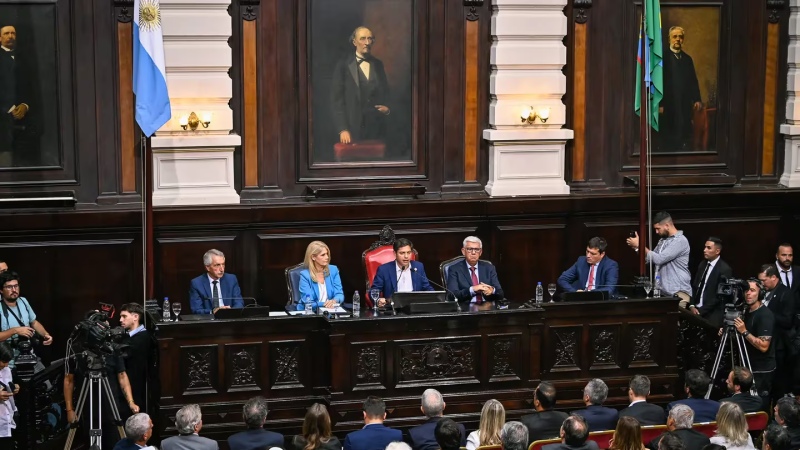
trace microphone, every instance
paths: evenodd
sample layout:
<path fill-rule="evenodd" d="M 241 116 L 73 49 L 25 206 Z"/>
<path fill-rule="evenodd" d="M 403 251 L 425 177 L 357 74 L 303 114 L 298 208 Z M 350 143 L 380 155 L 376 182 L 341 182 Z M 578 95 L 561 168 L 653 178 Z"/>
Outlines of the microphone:
<path fill-rule="evenodd" d="M 457 306 L 457 312 L 462 312 L 462 310 L 458 301 L 458 298 L 453 291 L 452 291 L 445 286 L 444 286 L 429 279 L 425 273 L 425 279 L 436 287 L 440 288 L 444 290 L 450 295 L 452 295 Z M 411 269 L 415 272 L 418 272 L 416 267 Z"/>
<path fill-rule="evenodd" d="M 392 298 L 388 298 L 392 311 L 392 315 L 396 315 L 396 310 Z M 400 273 L 397 278 L 396 282 L 396 286 L 399 285 L 399 281 L 404 271 L 407 267 L 403 266 L 401 269 Z M 375 305 L 377 311 L 377 304 L 376 306 Z M 409 268 L 410 266 L 410 261 L 409 263 Z"/>

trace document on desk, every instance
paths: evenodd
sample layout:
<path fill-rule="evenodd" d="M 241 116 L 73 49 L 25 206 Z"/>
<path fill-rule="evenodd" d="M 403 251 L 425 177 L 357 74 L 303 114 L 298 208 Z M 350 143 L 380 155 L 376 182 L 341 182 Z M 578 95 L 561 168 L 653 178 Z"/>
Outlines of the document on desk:
<path fill-rule="evenodd" d="M 327 312 L 330 314 L 349 314 L 350 312 L 340 306 L 338 306 L 334 308 L 321 308 L 322 313 Z"/>

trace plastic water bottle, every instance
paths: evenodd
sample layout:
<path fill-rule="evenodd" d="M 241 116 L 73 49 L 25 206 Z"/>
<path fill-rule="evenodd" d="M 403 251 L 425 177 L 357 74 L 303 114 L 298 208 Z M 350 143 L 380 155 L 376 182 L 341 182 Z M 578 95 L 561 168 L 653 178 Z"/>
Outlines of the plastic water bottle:
<path fill-rule="evenodd" d="M 355 291 L 355 292 L 352 299 L 352 313 L 353 317 L 359 317 L 360 315 L 360 296 L 358 291 Z"/>
<path fill-rule="evenodd" d="M 305 297 L 304 302 L 305 315 L 312 315 L 314 314 L 313 309 L 313 305 L 310 298 L 311 297 Z"/>
<path fill-rule="evenodd" d="M 536 291 L 535 302 L 537 306 L 540 306 L 543 302 L 543 287 L 541 282 L 537 283 Z"/>
<path fill-rule="evenodd" d="M 164 297 L 163 306 L 162 318 L 164 322 L 170 322 L 171 320 L 170 307 L 170 303 L 168 299 L 168 297 Z"/>
<path fill-rule="evenodd" d="M 655 279 L 655 283 L 653 289 L 653 298 L 657 298 L 661 296 L 661 280 L 659 275 L 656 275 Z"/>

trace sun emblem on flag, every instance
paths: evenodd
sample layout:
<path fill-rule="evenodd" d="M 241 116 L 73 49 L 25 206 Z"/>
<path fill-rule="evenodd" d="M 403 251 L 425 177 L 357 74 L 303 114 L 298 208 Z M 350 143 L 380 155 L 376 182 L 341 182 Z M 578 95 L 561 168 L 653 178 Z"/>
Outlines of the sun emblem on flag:
<path fill-rule="evenodd" d="M 161 27 L 161 15 L 158 0 L 142 0 L 139 9 L 139 26 L 141 31 L 153 31 Z"/>

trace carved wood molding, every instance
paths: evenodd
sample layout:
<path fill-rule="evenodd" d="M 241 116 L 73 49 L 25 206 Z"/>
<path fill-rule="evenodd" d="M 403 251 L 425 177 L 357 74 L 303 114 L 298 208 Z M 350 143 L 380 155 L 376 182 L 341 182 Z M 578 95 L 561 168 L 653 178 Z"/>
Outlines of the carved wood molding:
<path fill-rule="evenodd" d="M 484 3 L 484 0 L 463 0 L 463 6 L 469 8 L 466 16 L 467 20 L 472 21 L 476 21 L 479 19 L 478 8 L 482 7 Z"/>
<path fill-rule="evenodd" d="M 128 23 L 132 21 L 133 7 L 133 0 L 114 0 L 114 5 L 117 16 L 117 21 L 123 23 Z"/>
<path fill-rule="evenodd" d="M 781 12 L 785 9 L 786 4 L 786 0 L 767 0 L 766 3 L 767 9 L 769 10 L 769 14 L 768 19 L 769 23 L 778 23 L 780 20 L 780 16 Z"/>
<path fill-rule="evenodd" d="M 257 19 L 259 6 L 260 6 L 260 0 L 240 0 L 240 8 L 242 19 L 246 21 L 253 21 Z"/>
<path fill-rule="evenodd" d="M 575 14 L 575 23 L 585 24 L 588 20 L 587 12 L 592 6 L 592 0 L 573 0 L 573 7 Z"/>

